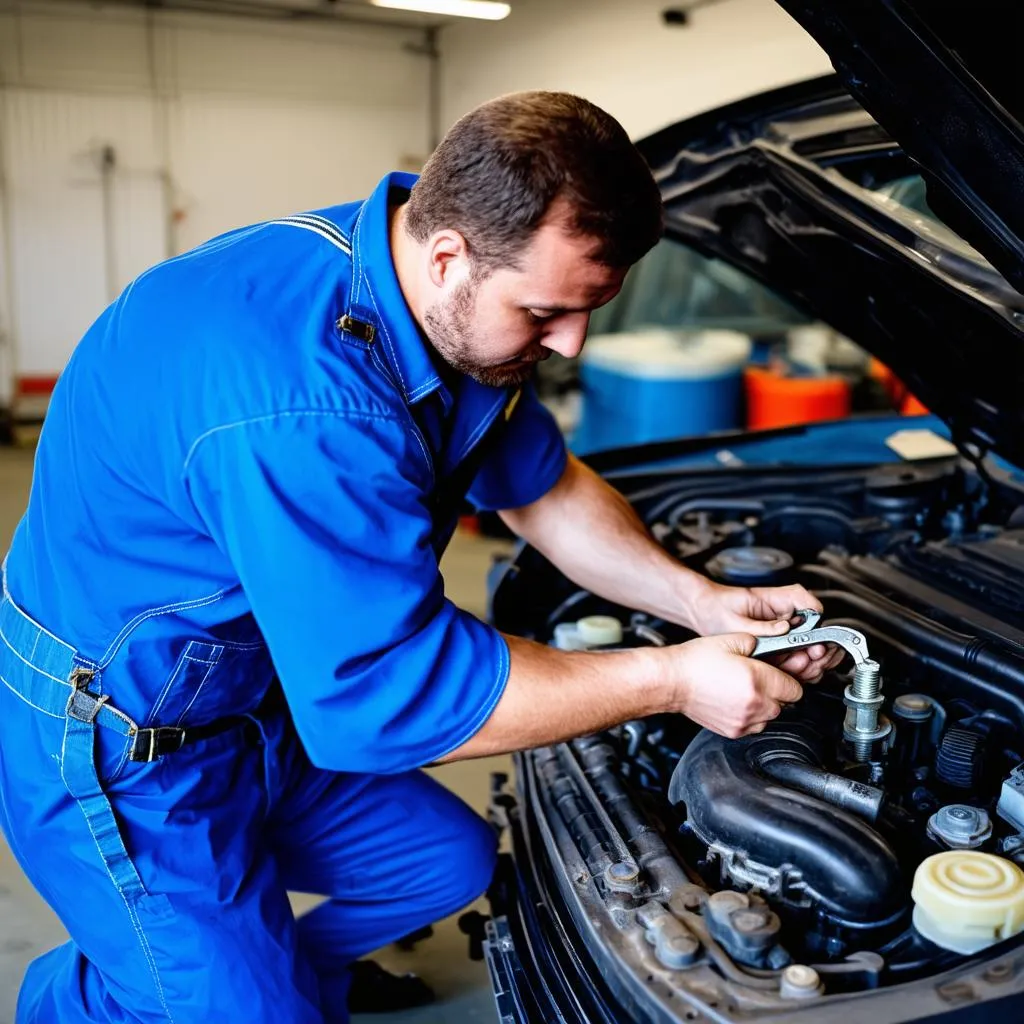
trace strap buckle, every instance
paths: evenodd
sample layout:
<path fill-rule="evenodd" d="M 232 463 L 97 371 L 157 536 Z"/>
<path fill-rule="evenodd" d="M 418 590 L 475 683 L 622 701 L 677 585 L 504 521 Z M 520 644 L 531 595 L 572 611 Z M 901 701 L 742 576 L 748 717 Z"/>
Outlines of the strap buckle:
<path fill-rule="evenodd" d="M 72 672 L 69 679 L 72 689 L 72 693 L 67 703 L 66 714 L 71 718 L 86 723 L 94 723 L 101 708 L 108 700 L 108 696 L 91 693 L 87 688 L 95 676 L 94 670 L 82 667 L 76 667 Z"/>
<path fill-rule="evenodd" d="M 150 763 L 164 755 L 178 752 L 185 745 L 186 729 L 178 727 L 153 727 L 139 729 L 136 734 L 129 757 L 132 762 Z"/>
<path fill-rule="evenodd" d="M 376 328 L 374 324 L 356 318 L 349 313 L 344 313 L 336 322 L 337 328 L 344 333 L 348 333 L 367 344 L 373 344 L 376 334 Z"/>

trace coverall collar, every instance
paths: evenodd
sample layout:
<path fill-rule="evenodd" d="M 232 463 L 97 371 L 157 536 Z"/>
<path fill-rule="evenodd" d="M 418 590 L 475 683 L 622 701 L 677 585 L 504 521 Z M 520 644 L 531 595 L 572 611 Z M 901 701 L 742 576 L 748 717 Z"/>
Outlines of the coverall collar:
<path fill-rule="evenodd" d="M 412 405 L 438 389 L 445 407 L 451 407 L 451 396 L 444 386 L 428 351 L 427 345 L 400 288 L 390 248 L 388 212 L 389 200 L 394 190 L 411 190 L 418 175 L 402 172 L 391 172 L 383 178 L 363 205 L 355 223 L 352 240 L 353 276 L 349 310 L 353 316 L 370 316 L 378 326 L 381 350 L 406 401 Z"/>

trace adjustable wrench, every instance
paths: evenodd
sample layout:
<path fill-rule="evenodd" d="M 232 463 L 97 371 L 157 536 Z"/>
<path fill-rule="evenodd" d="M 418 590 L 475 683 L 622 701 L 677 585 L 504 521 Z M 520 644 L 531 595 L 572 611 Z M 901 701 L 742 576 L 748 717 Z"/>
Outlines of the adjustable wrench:
<path fill-rule="evenodd" d="M 859 631 L 845 627 L 837 626 L 816 627 L 822 616 L 813 610 L 802 610 L 795 613 L 803 618 L 802 622 L 788 633 L 777 637 L 759 637 L 751 657 L 760 657 L 764 655 L 821 644 L 834 644 L 841 647 L 851 655 L 856 665 L 861 665 L 870 659 L 866 637 Z"/>

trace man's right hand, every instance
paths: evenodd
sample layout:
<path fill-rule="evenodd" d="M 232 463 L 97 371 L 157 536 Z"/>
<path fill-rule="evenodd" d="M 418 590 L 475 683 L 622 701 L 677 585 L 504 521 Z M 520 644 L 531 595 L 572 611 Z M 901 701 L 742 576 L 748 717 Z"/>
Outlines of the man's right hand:
<path fill-rule="evenodd" d="M 699 638 L 658 652 L 665 660 L 665 670 L 678 685 L 678 706 L 674 708 L 700 725 L 731 739 L 763 731 L 767 723 L 778 716 L 783 705 L 799 701 L 803 693 L 802 686 L 792 677 L 769 663 L 751 658 L 757 639 L 749 634 L 736 633 Z"/>

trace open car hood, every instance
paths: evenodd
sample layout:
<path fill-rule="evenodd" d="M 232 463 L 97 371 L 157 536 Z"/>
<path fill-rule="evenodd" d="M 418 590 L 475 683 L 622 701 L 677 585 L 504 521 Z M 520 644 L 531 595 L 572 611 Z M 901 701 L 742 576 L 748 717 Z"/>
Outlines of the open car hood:
<path fill-rule="evenodd" d="M 671 126 L 638 143 L 659 181 L 665 203 L 667 235 L 738 267 L 865 347 L 892 368 L 917 397 L 948 424 L 955 441 L 966 451 L 995 452 L 1024 468 L 1024 226 L 1024 150 L 1020 126 L 948 50 L 928 46 L 920 26 L 900 17 L 908 4 L 878 0 L 781 0 L 823 43 L 851 84 L 834 75 L 759 95 Z M 884 191 L 891 183 L 923 176 L 927 189 L 927 208 L 916 212 Z M 859 30 L 892 60 L 892 73 L 869 46 L 857 49 Z M 902 24 L 905 65 L 889 49 Z M 943 71 L 925 72 L 925 57 Z"/>
<path fill-rule="evenodd" d="M 892 135 L 920 166 L 928 185 L 929 204 L 943 220 L 987 257 L 1018 290 L 1024 293 L 1024 95 L 1019 78 L 1019 0 L 979 0 L 969 5 L 928 0 L 777 0 L 823 46 L 851 95 Z"/>

